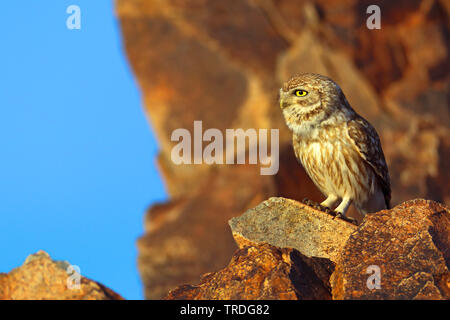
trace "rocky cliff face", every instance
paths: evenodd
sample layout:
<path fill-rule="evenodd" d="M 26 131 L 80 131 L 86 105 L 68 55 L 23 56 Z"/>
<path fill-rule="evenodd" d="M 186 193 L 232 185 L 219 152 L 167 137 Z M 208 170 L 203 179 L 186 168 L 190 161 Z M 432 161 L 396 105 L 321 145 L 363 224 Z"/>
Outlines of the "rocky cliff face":
<path fill-rule="evenodd" d="M 279 196 L 299 200 L 305 197 L 318 201 L 323 198 L 296 161 L 290 145 L 290 136 L 276 103 L 277 90 L 283 81 L 297 72 L 315 72 L 330 76 L 340 84 L 354 108 L 371 122 L 379 132 L 391 175 L 394 205 L 409 199 L 421 197 L 450 204 L 449 171 L 450 144 L 448 94 L 449 8 L 448 1 L 378 1 L 381 11 L 381 30 L 366 29 L 366 9 L 372 2 L 351 0 L 338 1 L 250 0 L 116 0 L 116 11 L 119 18 L 126 52 L 142 92 L 146 110 L 161 147 L 158 164 L 171 199 L 168 203 L 150 207 L 145 223 L 146 231 L 139 241 L 139 268 L 146 287 L 146 298 L 161 298 L 174 286 L 184 283 L 196 283 L 200 274 L 221 270 L 237 247 L 229 233 L 227 221 L 271 196 Z M 275 128 L 280 129 L 280 170 L 276 176 L 261 176 L 256 166 L 175 165 L 170 159 L 171 150 L 175 143 L 170 141 L 173 130 L 179 128 L 192 129 L 194 120 L 203 120 L 203 128 Z"/>

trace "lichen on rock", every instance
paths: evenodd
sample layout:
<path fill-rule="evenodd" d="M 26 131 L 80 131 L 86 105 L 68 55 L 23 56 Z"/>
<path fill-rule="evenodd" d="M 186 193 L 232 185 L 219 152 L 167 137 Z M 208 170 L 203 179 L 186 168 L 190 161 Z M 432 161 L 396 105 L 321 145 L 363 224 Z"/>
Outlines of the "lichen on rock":
<path fill-rule="evenodd" d="M 348 238 L 352 232 L 356 229 L 355 225 L 312 208 L 302 203 L 296 201 L 283 198 L 270 198 L 254 208 L 250 209 L 240 216 L 232 218 L 229 222 L 233 236 L 240 248 L 249 245 L 261 243 L 267 243 L 282 248 L 287 247 L 296 249 L 306 256 L 325 258 L 335 261 Z"/>

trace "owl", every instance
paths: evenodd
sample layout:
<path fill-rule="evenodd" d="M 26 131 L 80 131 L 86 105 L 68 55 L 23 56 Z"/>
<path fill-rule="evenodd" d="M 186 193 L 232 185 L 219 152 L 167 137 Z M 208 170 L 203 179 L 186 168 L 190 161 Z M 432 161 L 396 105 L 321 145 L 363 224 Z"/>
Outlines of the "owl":
<path fill-rule="evenodd" d="M 327 198 L 320 205 L 332 209 L 340 216 L 344 218 L 349 207 L 352 203 L 361 214 L 375 212 L 389 208 L 391 195 L 389 174 L 378 134 L 371 124 L 353 110 L 341 89 L 334 81 L 327 77 L 316 74 L 306 73 L 294 77 L 287 81 L 280 90 L 279 103 L 287 125 L 293 133 L 293 147 L 296 156 L 313 182 Z"/>

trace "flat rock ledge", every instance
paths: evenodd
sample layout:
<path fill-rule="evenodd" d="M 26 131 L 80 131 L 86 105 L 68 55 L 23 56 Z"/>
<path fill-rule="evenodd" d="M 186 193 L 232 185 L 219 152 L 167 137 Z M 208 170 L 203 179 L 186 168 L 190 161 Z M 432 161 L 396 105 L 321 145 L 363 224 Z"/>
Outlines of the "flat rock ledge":
<path fill-rule="evenodd" d="M 229 223 L 234 239 L 240 248 L 250 245 L 265 243 L 282 248 L 295 248 L 304 255 L 312 257 L 328 258 L 335 263 L 341 251 L 350 234 L 356 230 L 357 226 L 296 201 L 279 197 L 272 197 L 246 212 L 242 215 L 231 219 Z"/>

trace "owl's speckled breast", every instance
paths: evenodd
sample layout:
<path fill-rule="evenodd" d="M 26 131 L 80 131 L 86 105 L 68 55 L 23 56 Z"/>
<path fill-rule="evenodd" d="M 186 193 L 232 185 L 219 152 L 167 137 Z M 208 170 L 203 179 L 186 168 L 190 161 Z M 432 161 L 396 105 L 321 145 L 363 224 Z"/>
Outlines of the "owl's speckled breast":
<path fill-rule="evenodd" d="M 352 203 L 360 213 L 376 212 L 389 207 L 390 193 L 390 180 L 380 141 L 376 131 L 367 120 L 358 115 L 352 107 L 339 86 L 331 79 L 321 75 L 310 73 L 303 73 L 288 80 L 280 90 L 280 106 L 287 125 L 294 135 L 294 148 L 297 158 L 301 163 L 312 180 L 327 198 L 321 204 L 331 209 L 339 200 L 339 205 L 334 209 L 343 215 Z"/>
<path fill-rule="evenodd" d="M 334 194 L 342 198 L 346 196 L 350 196 L 357 201 L 365 201 L 369 195 L 369 190 L 373 188 L 374 178 L 372 170 L 361 160 L 360 156 L 355 149 L 344 140 L 340 138 L 338 132 L 328 133 L 324 129 L 321 133 L 330 136 L 319 139 L 308 139 L 294 135 L 293 143 L 295 152 L 297 157 L 301 162 L 307 173 L 316 185 L 325 195 Z"/>

